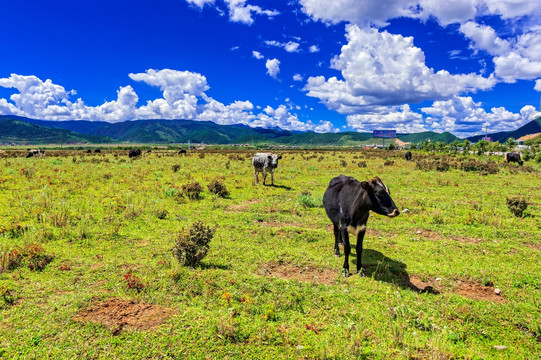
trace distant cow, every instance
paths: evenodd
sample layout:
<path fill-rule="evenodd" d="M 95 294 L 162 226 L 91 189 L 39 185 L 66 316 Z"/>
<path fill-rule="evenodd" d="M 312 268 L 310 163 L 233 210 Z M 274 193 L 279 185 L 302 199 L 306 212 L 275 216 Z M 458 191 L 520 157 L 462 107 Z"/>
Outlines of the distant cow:
<path fill-rule="evenodd" d="M 95 148 L 94 153 L 101 153 L 101 149 L 96 149 Z"/>
<path fill-rule="evenodd" d="M 349 257 L 351 249 L 348 232 L 357 237 L 356 247 L 357 259 L 357 272 L 360 276 L 364 276 L 362 265 L 362 258 L 363 240 L 366 230 L 366 226 L 370 210 L 390 218 L 398 216 L 400 212 L 391 198 L 389 190 L 380 178 L 376 177 L 369 181 L 360 181 L 344 175 L 340 175 L 331 180 L 324 194 L 323 203 L 327 214 L 333 224 L 335 243 L 335 255 L 339 257 L 339 244 L 343 242 L 345 258 L 343 269 L 345 275 L 349 274 Z"/>
<path fill-rule="evenodd" d="M 252 162 L 254 169 L 254 174 L 255 184 L 259 184 L 258 176 L 261 171 L 263 175 L 263 185 L 265 185 L 266 177 L 269 171 L 271 175 L 271 185 L 274 185 L 274 171 L 278 165 L 278 160 L 282 158 L 282 156 L 270 153 L 256 153 L 253 157 Z"/>
<path fill-rule="evenodd" d="M 45 152 L 45 150 L 44 149 L 31 149 L 27 151 L 29 152 L 28 153 L 26 157 L 27 158 L 29 158 L 34 156 L 38 156 L 43 157 Z"/>
<path fill-rule="evenodd" d="M 186 155 L 187 151 L 184 149 L 180 149 L 178 152 L 179 155 Z"/>
<path fill-rule="evenodd" d="M 129 150 L 129 158 L 140 157 L 141 155 L 141 149 L 133 149 Z"/>
<path fill-rule="evenodd" d="M 92 151 L 93 150 L 89 149 L 88 148 L 87 153 L 91 153 Z"/>
<path fill-rule="evenodd" d="M 408 161 L 410 161 L 412 157 L 412 155 L 411 151 L 407 151 L 405 154 L 405 159 Z"/>
<path fill-rule="evenodd" d="M 518 163 L 521 167 L 523 165 L 523 161 L 522 161 L 519 153 L 506 153 L 506 157 L 507 163 L 514 162 Z"/>

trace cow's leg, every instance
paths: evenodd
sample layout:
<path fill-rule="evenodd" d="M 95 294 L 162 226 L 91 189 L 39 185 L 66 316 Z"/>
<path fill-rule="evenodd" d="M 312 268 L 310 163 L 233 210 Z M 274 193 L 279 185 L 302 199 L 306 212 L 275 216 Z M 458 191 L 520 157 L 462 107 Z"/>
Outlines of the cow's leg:
<path fill-rule="evenodd" d="M 263 174 L 263 185 L 265 185 L 266 180 L 267 173 L 265 169 L 264 168 L 262 172 Z"/>
<path fill-rule="evenodd" d="M 258 185 L 259 184 L 258 175 L 259 173 L 257 169 L 254 169 L 254 177 L 255 185 Z"/>
<path fill-rule="evenodd" d="M 271 185 L 274 186 L 274 169 L 272 169 L 270 173 L 271 173 Z"/>
<path fill-rule="evenodd" d="M 357 258 L 357 274 L 360 276 L 365 276 L 364 271 L 362 267 L 362 261 L 363 241 L 366 231 L 366 227 L 364 227 L 364 229 L 360 231 L 359 232 L 357 236 L 356 250 Z"/>
<path fill-rule="evenodd" d="M 335 241 L 335 247 L 334 245 L 335 252 L 335 256 L 339 257 L 340 255 L 339 245 L 340 241 L 340 229 L 338 224 L 334 223 L 333 222 L 333 226 Z"/>
<path fill-rule="evenodd" d="M 344 244 L 344 254 L 345 256 L 343 268 L 343 275 L 348 277 L 349 273 L 349 257 L 351 250 L 348 231 L 346 226 L 342 226 L 340 230 L 342 238 L 342 240 Z"/>

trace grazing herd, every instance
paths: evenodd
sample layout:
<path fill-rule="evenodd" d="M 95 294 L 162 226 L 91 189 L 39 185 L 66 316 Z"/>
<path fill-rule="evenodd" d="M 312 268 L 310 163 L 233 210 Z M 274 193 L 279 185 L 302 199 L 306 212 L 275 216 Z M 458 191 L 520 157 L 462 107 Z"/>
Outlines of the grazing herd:
<path fill-rule="evenodd" d="M 350 176 L 340 175 L 331 179 L 329 184 L 323 196 L 323 204 L 327 215 L 333 224 L 334 238 L 334 252 L 336 256 L 340 256 L 339 245 L 343 245 L 345 258 L 344 257 L 343 272 L 345 276 L 349 275 L 349 258 L 351 251 L 351 246 L 349 238 L 349 233 L 356 238 L 356 252 L 357 256 L 356 271 L 359 276 L 364 276 L 362 265 L 363 240 L 366 232 L 366 226 L 370 211 L 391 218 L 398 216 L 400 212 L 393 200 L 389 189 L 378 176 L 368 181 L 360 181 Z M 255 154 L 252 159 L 252 163 L 254 171 L 254 184 L 259 185 L 259 173 L 262 173 L 263 185 L 266 185 L 267 174 L 271 174 L 271 185 L 274 186 L 274 173 L 282 156 L 267 152 Z M 505 157 L 506 163 L 514 162 L 522 167 L 523 163 L 519 153 L 506 153 Z M 43 157 L 45 152 L 43 149 L 28 149 L 27 158 L 37 156 Z M 142 149 L 131 149 L 128 153 L 129 158 L 137 158 L 142 156 Z M 410 162 L 412 158 L 411 151 L 406 151 L 405 159 Z M 179 149 L 178 155 L 187 155 L 186 149 Z M 95 149 L 94 153 L 101 153 L 101 149 Z M 86 152 L 91 153 L 91 149 Z"/>

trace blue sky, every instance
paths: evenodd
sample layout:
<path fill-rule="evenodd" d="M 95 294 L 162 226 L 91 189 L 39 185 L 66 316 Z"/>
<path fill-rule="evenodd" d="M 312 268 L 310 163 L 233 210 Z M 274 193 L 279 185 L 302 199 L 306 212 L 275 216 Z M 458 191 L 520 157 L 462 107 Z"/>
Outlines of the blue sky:
<path fill-rule="evenodd" d="M 255 0 L 192 0 L 116 1 L 22 0 L 0 2 L 0 47 L 0 113 L 55 120 L 99 120 L 113 122 L 138 119 L 180 119 L 207 120 L 222 124 L 242 123 L 250 126 L 277 127 L 290 130 L 327 132 L 395 129 L 399 132 L 449 131 L 460 137 L 489 132 L 513 130 L 539 116 L 541 86 L 541 7 L 537 1 L 525 0 L 338 0 L 259 1 Z"/>

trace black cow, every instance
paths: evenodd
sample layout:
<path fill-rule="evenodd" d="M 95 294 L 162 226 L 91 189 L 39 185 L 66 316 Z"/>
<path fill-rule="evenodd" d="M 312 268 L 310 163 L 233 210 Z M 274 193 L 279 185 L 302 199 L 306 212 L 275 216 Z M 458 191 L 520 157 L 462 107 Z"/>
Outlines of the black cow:
<path fill-rule="evenodd" d="M 407 151 L 405 154 L 405 159 L 408 161 L 410 161 L 412 157 L 412 155 L 411 151 Z"/>
<path fill-rule="evenodd" d="M 26 158 L 29 158 L 34 156 L 38 156 L 38 155 L 43 158 L 45 150 L 43 149 L 29 149 Z"/>
<path fill-rule="evenodd" d="M 335 255 L 339 257 L 339 244 L 343 242 L 345 258 L 343 269 L 344 275 L 349 275 L 349 257 L 351 250 L 348 232 L 357 237 L 356 247 L 357 259 L 357 272 L 360 276 L 364 276 L 362 265 L 362 252 L 363 240 L 366 230 L 366 224 L 371 210 L 381 215 L 392 217 L 398 216 L 400 212 L 391 198 L 389 189 L 377 176 L 368 182 L 366 181 L 361 182 L 351 177 L 340 175 L 331 180 L 327 189 L 324 194 L 323 203 L 327 214 L 333 224 L 335 240 Z"/>
<path fill-rule="evenodd" d="M 95 148 L 94 153 L 101 153 L 101 149 L 96 149 Z"/>
<path fill-rule="evenodd" d="M 87 153 L 91 153 L 92 151 L 93 150 L 89 149 L 88 148 Z"/>
<path fill-rule="evenodd" d="M 129 158 L 132 158 L 141 156 L 141 149 L 133 149 L 129 150 Z"/>
<path fill-rule="evenodd" d="M 178 152 L 179 155 L 186 155 L 187 151 L 184 149 L 180 149 Z"/>
<path fill-rule="evenodd" d="M 522 161 L 519 153 L 514 153 L 506 153 L 506 157 L 507 163 L 514 162 L 518 163 L 521 167 L 523 165 L 523 161 Z"/>

